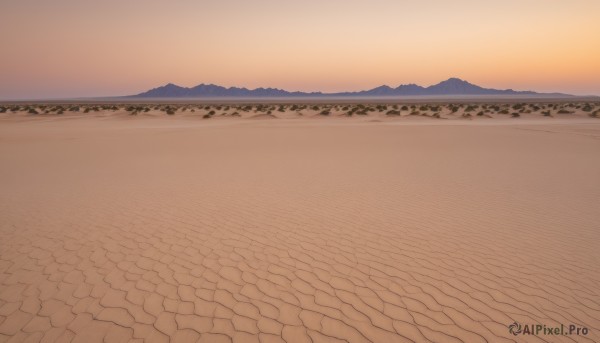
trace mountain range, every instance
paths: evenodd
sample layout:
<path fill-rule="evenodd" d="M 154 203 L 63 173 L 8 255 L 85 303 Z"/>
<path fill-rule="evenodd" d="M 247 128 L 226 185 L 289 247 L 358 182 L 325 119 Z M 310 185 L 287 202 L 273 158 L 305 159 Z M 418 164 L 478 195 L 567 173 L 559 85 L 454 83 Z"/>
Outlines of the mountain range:
<path fill-rule="evenodd" d="M 305 97 L 383 97 L 406 96 L 473 96 L 490 95 L 495 96 L 499 95 L 510 96 L 554 96 L 565 97 L 571 95 L 559 93 L 540 93 L 532 91 L 517 91 L 510 89 L 501 90 L 481 87 L 457 78 L 451 78 L 431 86 L 425 87 L 414 84 L 401 85 L 395 88 L 385 85 L 368 90 L 353 92 L 325 93 L 321 92 L 290 92 L 285 90 L 273 88 L 263 88 L 251 89 L 235 87 L 228 88 L 211 84 L 201 84 L 192 88 L 178 86 L 171 83 L 164 86 L 158 87 L 136 95 L 128 96 L 130 98 L 215 98 L 219 97 L 238 98 Z"/>

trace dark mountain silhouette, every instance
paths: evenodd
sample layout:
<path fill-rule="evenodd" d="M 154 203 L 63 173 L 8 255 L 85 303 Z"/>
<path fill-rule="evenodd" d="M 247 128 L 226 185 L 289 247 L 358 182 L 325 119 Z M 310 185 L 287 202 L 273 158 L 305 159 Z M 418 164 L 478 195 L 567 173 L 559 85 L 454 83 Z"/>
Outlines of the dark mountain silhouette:
<path fill-rule="evenodd" d="M 457 96 L 480 95 L 502 95 L 511 96 L 515 95 L 536 96 L 571 96 L 567 94 L 555 93 L 539 93 L 531 91 L 517 91 L 510 89 L 503 90 L 484 88 L 457 78 L 451 78 L 435 85 L 424 87 L 414 84 L 401 85 L 395 88 L 385 85 L 368 90 L 355 92 L 325 93 L 319 92 L 291 92 L 284 90 L 272 88 L 262 88 L 252 89 L 233 87 L 228 88 L 210 84 L 203 84 L 190 88 L 177 86 L 171 83 L 136 95 L 128 96 L 134 98 L 187 98 L 246 97 L 250 98 L 255 97 L 379 97 L 402 96 Z"/>

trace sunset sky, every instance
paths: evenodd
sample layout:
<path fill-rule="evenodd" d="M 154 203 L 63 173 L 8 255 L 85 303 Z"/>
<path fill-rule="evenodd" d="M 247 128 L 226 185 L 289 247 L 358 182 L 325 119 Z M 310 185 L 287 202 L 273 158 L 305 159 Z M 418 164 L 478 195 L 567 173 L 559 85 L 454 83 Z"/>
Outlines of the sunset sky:
<path fill-rule="evenodd" d="M 29 99 L 124 95 L 138 93 L 170 82 L 187 87 L 203 83 L 253 88 L 265 86 L 304 91 L 335 91 L 368 89 L 384 84 L 395 87 L 406 82 L 427 86 L 451 77 L 458 77 L 485 87 L 600 95 L 600 1 L 596 0 L 330 0 L 171 0 L 1 0 L 0 7 L 0 99 Z"/>

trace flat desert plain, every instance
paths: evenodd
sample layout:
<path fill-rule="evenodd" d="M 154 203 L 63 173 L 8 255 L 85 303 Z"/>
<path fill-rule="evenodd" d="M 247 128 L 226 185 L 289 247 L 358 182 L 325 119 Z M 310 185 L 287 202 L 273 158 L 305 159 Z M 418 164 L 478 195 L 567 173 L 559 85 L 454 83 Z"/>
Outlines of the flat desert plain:
<path fill-rule="evenodd" d="M 519 117 L 487 115 L 480 119 L 384 118 L 371 115 L 347 118 L 324 116 L 265 115 L 203 120 L 201 115 L 132 115 L 101 110 L 87 113 L 42 116 L 8 112 L 0 115 L 0 341 L 86 342 L 368 342 L 600 342 L 600 119 L 584 116 Z M 574 326 L 588 330 L 586 335 L 510 334 L 508 326 L 516 321 L 519 325 Z"/>

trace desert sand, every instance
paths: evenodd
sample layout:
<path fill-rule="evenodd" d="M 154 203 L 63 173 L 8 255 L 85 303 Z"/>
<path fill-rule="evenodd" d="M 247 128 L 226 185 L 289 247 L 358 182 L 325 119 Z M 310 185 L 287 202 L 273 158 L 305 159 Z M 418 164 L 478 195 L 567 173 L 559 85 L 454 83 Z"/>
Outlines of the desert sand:
<path fill-rule="evenodd" d="M 517 117 L 490 112 L 464 117 L 465 105 L 454 114 L 442 109 L 435 120 L 433 110 L 391 117 L 384 112 L 341 119 L 342 105 L 326 116 L 315 110 L 232 114 L 224 109 L 205 121 L 201 111 L 165 115 L 162 110 L 69 112 L 61 115 L 0 114 L 0 341 L 85 342 L 147 341 L 152 342 L 589 342 L 600 341 L 600 120 L 580 111 L 543 117 L 540 109 Z M 522 324 L 575 325 L 589 329 L 587 336 L 512 336 L 507 327 L 515 321 Z"/>

